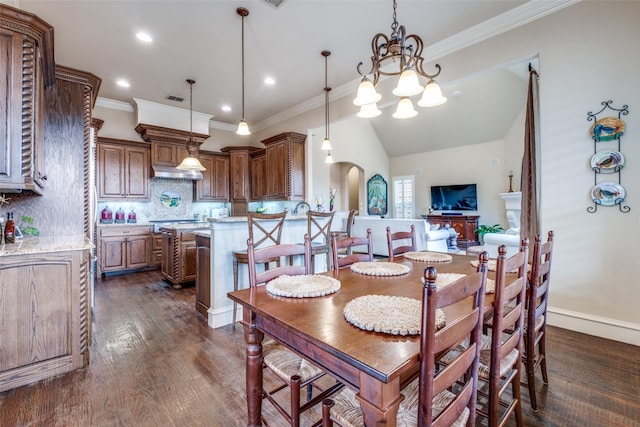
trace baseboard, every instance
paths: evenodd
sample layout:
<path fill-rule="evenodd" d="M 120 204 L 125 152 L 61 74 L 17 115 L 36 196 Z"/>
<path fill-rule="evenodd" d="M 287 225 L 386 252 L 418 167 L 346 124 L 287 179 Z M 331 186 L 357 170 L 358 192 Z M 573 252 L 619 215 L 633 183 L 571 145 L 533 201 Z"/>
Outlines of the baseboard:
<path fill-rule="evenodd" d="M 557 308 L 549 307 L 547 320 L 549 325 L 560 327 L 570 330 L 605 338 L 630 344 L 640 346 L 640 324 L 636 323 L 628 322 Z"/>
<path fill-rule="evenodd" d="M 229 306 L 217 309 L 214 309 L 210 307 L 207 311 L 208 315 L 208 323 L 209 327 L 213 328 L 217 328 L 231 324 L 233 319 L 233 306 L 229 304 Z M 236 320 L 238 321 L 242 320 L 242 307 L 238 303 L 237 309 L 237 313 Z"/>

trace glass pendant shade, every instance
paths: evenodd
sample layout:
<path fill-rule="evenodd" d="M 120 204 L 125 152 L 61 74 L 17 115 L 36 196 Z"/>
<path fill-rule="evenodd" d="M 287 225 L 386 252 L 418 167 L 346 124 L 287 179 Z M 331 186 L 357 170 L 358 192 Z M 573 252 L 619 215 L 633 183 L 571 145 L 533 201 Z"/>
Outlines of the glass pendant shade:
<path fill-rule="evenodd" d="M 357 114 L 358 117 L 363 118 L 371 118 L 379 116 L 382 112 L 378 109 L 376 102 L 372 104 L 368 104 L 361 106 L 360 110 Z"/>
<path fill-rule="evenodd" d="M 331 144 L 329 138 L 324 138 L 324 139 L 321 146 L 321 150 L 328 151 L 326 150 L 331 150 Z"/>
<path fill-rule="evenodd" d="M 417 73 L 411 67 L 407 67 L 401 74 L 396 88 L 392 92 L 395 96 L 404 97 L 408 97 L 420 94 L 424 90 L 419 81 Z"/>
<path fill-rule="evenodd" d="M 358 88 L 357 95 L 353 102 L 355 106 L 360 106 L 377 103 L 382 97 L 376 90 L 372 82 L 366 77 L 364 77 L 361 82 Z"/>
<path fill-rule="evenodd" d="M 201 171 L 205 171 L 206 169 L 200 162 L 196 157 L 188 156 L 181 163 L 181 164 L 176 167 L 176 168 L 180 170 Z"/>
<path fill-rule="evenodd" d="M 423 95 L 421 99 L 416 103 L 421 107 L 431 107 L 440 105 L 444 104 L 448 100 L 443 95 L 439 86 L 435 81 L 436 80 L 431 79 L 427 84 L 424 89 Z"/>
<path fill-rule="evenodd" d="M 417 111 L 414 109 L 412 101 L 407 97 L 403 97 L 399 102 L 396 111 L 393 115 L 394 118 L 399 119 L 406 119 L 415 117 L 417 115 Z"/>
<path fill-rule="evenodd" d="M 241 120 L 239 123 L 236 133 L 236 134 L 246 136 L 244 135 L 249 135 L 251 134 L 247 123 L 245 120 Z"/>
<path fill-rule="evenodd" d="M 334 161 L 331 155 L 331 152 L 329 151 L 325 160 L 325 163 L 328 164 L 333 164 L 334 162 Z"/>

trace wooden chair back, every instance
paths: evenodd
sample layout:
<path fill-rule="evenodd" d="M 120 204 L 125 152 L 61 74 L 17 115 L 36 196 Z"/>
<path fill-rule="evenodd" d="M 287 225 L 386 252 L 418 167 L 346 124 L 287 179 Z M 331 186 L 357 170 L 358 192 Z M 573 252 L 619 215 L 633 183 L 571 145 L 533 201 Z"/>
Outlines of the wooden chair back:
<path fill-rule="evenodd" d="M 308 234 L 312 243 L 317 241 L 317 239 L 321 239 L 320 244 L 325 245 L 329 245 L 331 241 L 330 231 L 332 222 L 335 212 L 321 212 L 308 210 L 307 215 Z"/>
<path fill-rule="evenodd" d="M 432 266 L 425 269 L 424 278 L 422 320 L 420 342 L 421 354 L 419 387 L 418 426 L 450 426 L 467 410 L 469 418 L 466 425 L 475 426 L 478 369 L 482 334 L 483 314 L 488 258 L 487 252 L 482 252 L 479 256 L 479 264 L 476 272 L 439 289 L 436 285 L 437 270 Z M 447 325 L 442 329 L 436 332 L 436 310 L 462 303 L 470 298 L 473 303 L 466 305 L 467 309 L 459 319 L 447 319 Z M 437 357 L 454 348 L 465 339 L 469 342 L 468 347 L 462 351 L 441 370 L 436 371 Z M 443 391 L 453 389 L 457 390 L 454 398 L 441 413 L 435 415 L 432 404 L 433 398 Z"/>
<path fill-rule="evenodd" d="M 485 413 L 489 421 L 489 426 L 497 426 L 511 414 L 515 412 L 517 424 L 522 426 L 522 418 L 520 388 L 520 372 L 522 356 L 522 350 L 528 259 L 528 239 L 524 238 L 518 253 L 506 259 L 507 248 L 504 244 L 499 247 L 496 265 L 495 292 L 492 307 L 491 346 L 488 366 L 489 400 Z M 502 393 L 510 382 L 512 386 L 512 394 L 505 410 L 501 415 L 500 404 Z"/>
<path fill-rule="evenodd" d="M 271 213 L 262 213 L 250 212 L 248 215 L 249 239 L 253 242 L 255 249 L 266 244 L 271 244 L 276 245 L 280 244 L 284 220 L 286 216 L 286 212 L 284 210 L 283 212 L 270 214 Z M 271 221 L 277 221 L 274 223 Z"/>
<path fill-rule="evenodd" d="M 415 226 L 411 225 L 410 231 L 399 231 L 392 234 L 390 226 L 386 228 L 388 245 L 389 261 L 393 261 L 395 255 L 399 255 L 411 251 L 416 251 L 417 249 L 416 241 Z M 410 245 L 405 244 L 398 246 L 394 248 L 394 242 L 401 240 L 405 243 L 410 240 Z"/>
<path fill-rule="evenodd" d="M 349 212 L 347 219 L 345 231 L 347 237 L 350 237 L 352 232 L 353 227 L 355 220 L 355 216 L 359 215 L 359 211 L 355 209 L 351 209 Z"/>
<path fill-rule="evenodd" d="M 348 266 L 356 262 L 373 261 L 373 250 L 371 233 L 371 229 L 367 229 L 367 237 L 350 237 L 338 238 L 336 234 L 332 232 L 333 264 L 334 272 L 336 272 L 342 267 Z M 366 253 L 352 252 L 354 247 L 366 247 Z M 343 249 L 345 249 L 349 252 L 343 256 L 339 256 L 339 252 Z"/>
<path fill-rule="evenodd" d="M 271 245 L 260 248 L 256 248 L 252 240 L 248 239 L 247 244 L 249 283 L 250 287 L 254 288 L 282 275 L 299 275 L 310 274 L 310 263 L 311 248 L 309 236 L 305 233 L 303 245 L 297 244 L 281 244 Z M 274 259 L 279 259 L 283 257 L 291 258 L 295 256 L 303 256 L 304 261 L 303 265 L 296 265 L 290 264 L 278 266 L 258 273 L 256 266 L 270 261 Z"/>

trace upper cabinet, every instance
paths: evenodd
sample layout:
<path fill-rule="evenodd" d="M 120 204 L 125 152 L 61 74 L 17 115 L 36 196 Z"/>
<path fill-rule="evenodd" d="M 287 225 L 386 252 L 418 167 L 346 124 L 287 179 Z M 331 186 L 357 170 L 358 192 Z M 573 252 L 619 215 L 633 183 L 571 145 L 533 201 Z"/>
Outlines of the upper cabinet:
<path fill-rule="evenodd" d="M 0 110 L 0 150 L 3 154 L 0 158 L 0 192 L 29 191 L 41 195 L 45 186 L 46 173 L 43 169 L 44 157 L 44 130 L 45 88 L 55 85 L 56 75 L 53 46 L 53 27 L 34 15 L 0 3 L 0 76 L 0 99 L 3 106 Z"/>
<path fill-rule="evenodd" d="M 293 132 L 285 132 L 262 141 L 266 148 L 266 162 L 267 168 L 265 168 L 266 180 L 265 199 L 276 200 L 305 200 L 305 143 L 306 135 Z"/>
<path fill-rule="evenodd" d="M 259 150 L 251 155 L 250 165 L 251 185 L 251 199 L 255 201 L 265 200 L 266 196 L 266 150 Z"/>
<path fill-rule="evenodd" d="M 194 201 L 218 201 L 225 202 L 229 201 L 229 166 L 230 160 L 228 154 L 214 153 L 210 152 L 200 151 L 198 157 L 201 163 L 206 170 L 202 172 L 203 180 L 195 181 L 194 196 Z"/>
<path fill-rule="evenodd" d="M 149 162 L 149 145 L 145 143 L 139 143 L 106 138 L 99 138 L 97 148 L 98 198 L 102 200 L 109 199 L 148 199 Z"/>

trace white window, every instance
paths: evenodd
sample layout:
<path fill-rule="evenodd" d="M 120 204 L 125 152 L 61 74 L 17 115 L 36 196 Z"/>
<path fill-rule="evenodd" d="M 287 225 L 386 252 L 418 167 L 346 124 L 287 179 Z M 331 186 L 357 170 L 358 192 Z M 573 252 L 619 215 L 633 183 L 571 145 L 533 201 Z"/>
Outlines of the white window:
<path fill-rule="evenodd" d="M 414 175 L 408 176 L 392 177 L 393 191 L 394 218 L 414 218 Z"/>

